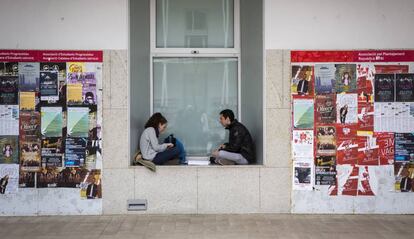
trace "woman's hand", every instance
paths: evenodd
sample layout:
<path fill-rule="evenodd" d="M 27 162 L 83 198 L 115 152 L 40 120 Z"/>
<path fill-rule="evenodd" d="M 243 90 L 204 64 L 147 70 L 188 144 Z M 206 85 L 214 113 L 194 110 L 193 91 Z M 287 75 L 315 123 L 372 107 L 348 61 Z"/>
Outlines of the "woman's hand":
<path fill-rule="evenodd" d="M 171 148 L 175 146 L 171 143 L 167 143 L 167 148 Z"/>

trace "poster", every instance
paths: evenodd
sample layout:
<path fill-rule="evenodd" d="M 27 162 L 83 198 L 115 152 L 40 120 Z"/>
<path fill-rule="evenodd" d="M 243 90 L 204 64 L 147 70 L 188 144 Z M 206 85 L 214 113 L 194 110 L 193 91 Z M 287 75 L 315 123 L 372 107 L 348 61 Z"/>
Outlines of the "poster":
<path fill-rule="evenodd" d="M 337 168 L 337 195 L 341 195 L 356 196 L 357 194 L 358 189 L 359 173 L 359 167 L 354 166 L 350 165 L 337 165 L 336 170 Z"/>
<path fill-rule="evenodd" d="M 314 150 L 314 137 L 313 130 L 294 130 L 293 133 L 293 139 L 292 146 L 293 156 L 294 158 L 305 157 L 313 157 L 314 153 L 313 148 Z"/>
<path fill-rule="evenodd" d="M 67 132 L 69 137 L 88 137 L 89 131 L 89 108 L 85 107 L 69 107 L 67 110 Z"/>
<path fill-rule="evenodd" d="M 43 138 L 42 140 L 41 155 L 41 165 L 43 168 L 50 167 L 60 168 L 63 167 L 63 160 L 65 149 L 65 143 L 62 138 L 56 137 L 52 137 L 54 138 Z"/>
<path fill-rule="evenodd" d="M 359 168 L 358 189 L 357 195 L 360 196 L 375 196 L 376 194 L 378 181 L 376 177 L 375 168 L 379 168 L 378 167 L 370 166 L 362 166 L 360 167 Z"/>
<path fill-rule="evenodd" d="M 18 164 L 19 162 L 19 153 L 18 140 L 18 136 L 0 136 L 0 147 L 1 151 L 0 160 L 0 164 Z"/>
<path fill-rule="evenodd" d="M 374 83 L 375 89 L 375 102 L 394 102 L 395 100 L 395 93 L 394 95 L 395 89 L 395 75 L 393 74 L 376 74 Z"/>
<path fill-rule="evenodd" d="M 61 106 L 67 105 L 66 104 L 66 63 L 64 62 L 49 62 L 47 63 L 41 63 L 40 66 L 42 71 L 45 72 L 52 72 L 57 73 L 58 81 L 58 101 L 57 103 Z M 54 103 L 51 101 L 49 101 L 49 103 Z"/>
<path fill-rule="evenodd" d="M 355 93 L 357 92 L 356 88 L 357 86 L 356 69 L 356 65 L 354 64 L 336 64 L 335 66 L 336 70 L 335 75 L 335 87 L 336 93 Z"/>
<path fill-rule="evenodd" d="M 334 166 L 316 166 L 315 169 L 315 185 L 321 185 L 319 186 L 326 185 L 335 185 L 336 181 L 336 167 Z"/>
<path fill-rule="evenodd" d="M 308 160 L 306 161 L 294 161 L 293 170 L 293 175 L 294 175 L 292 184 L 293 186 L 293 190 L 312 190 L 313 188 L 313 182 L 312 180 L 314 177 L 313 167 L 312 160 Z"/>
<path fill-rule="evenodd" d="M 404 73 L 408 73 L 409 67 L 408 65 L 375 65 L 375 70 L 377 74 L 393 74 Z"/>
<path fill-rule="evenodd" d="M 40 63 L 34 62 L 20 62 L 18 63 L 19 79 L 19 90 L 22 91 L 39 91 L 39 79 Z"/>
<path fill-rule="evenodd" d="M 294 99 L 293 102 L 294 114 L 293 112 L 294 128 L 297 129 L 312 129 L 314 124 L 314 100 L 312 99 Z"/>
<path fill-rule="evenodd" d="M 87 172 L 82 179 L 80 186 L 81 190 L 80 194 L 82 199 L 97 199 L 102 198 L 102 191 L 101 174 L 101 170 L 97 169 L 93 170 L 91 170 Z"/>
<path fill-rule="evenodd" d="M 35 112 L 31 111 L 33 112 L 20 112 L 19 121 L 19 139 L 22 141 L 28 141 L 33 140 L 35 141 L 41 138 L 40 112 Z"/>
<path fill-rule="evenodd" d="M 358 109 L 357 98 L 357 94 L 337 94 L 336 98 L 337 100 L 336 108 L 337 112 L 337 123 L 345 124 L 350 123 L 358 123 Z"/>
<path fill-rule="evenodd" d="M 338 139 L 337 156 L 337 163 L 340 164 L 349 164 L 353 165 L 357 164 L 358 156 L 358 143 L 356 139 L 354 138 L 350 138 L 352 139 Z"/>
<path fill-rule="evenodd" d="M 316 94 L 324 94 L 335 93 L 335 79 L 336 69 L 334 64 L 315 64 L 314 70 L 315 72 L 315 90 Z"/>
<path fill-rule="evenodd" d="M 40 172 L 39 171 L 36 175 L 37 179 L 37 188 L 53 188 L 58 187 L 58 182 L 62 175 L 61 174 L 61 169 L 56 167 L 43 167 Z"/>
<path fill-rule="evenodd" d="M 19 93 L 20 97 L 20 110 L 23 111 L 34 111 L 36 106 L 36 93 L 34 92 L 21 92 Z"/>
<path fill-rule="evenodd" d="M 65 167 L 79 167 L 84 165 L 85 161 L 86 153 L 87 139 L 85 138 L 67 138 L 66 140 L 65 153 Z"/>
<path fill-rule="evenodd" d="M 291 90 L 292 94 L 301 95 L 305 95 L 305 96 L 309 95 L 311 96 L 314 94 L 313 89 L 314 89 L 313 82 L 313 67 L 311 66 L 303 66 L 299 65 L 301 66 L 292 66 L 292 81 Z"/>
<path fill-rule="evenodd" d="M 18 77 L 14 76 L 0 76 L 0 104 L 3 105 L 14 105 L 18 104 Z"/>
<path fill-rule="evenodd" d="M 39 140 L 35 141 L 21 141 L 19 142 L 20 146 L 20 164 L 21 168 L 19 169 L 22 171 L 32 172 L 36 172 L 40 170 L 41 166 L 41 142 L 42 141 Z"/>
<path fill-rule="evenodd" d="M 18 189 L 19 181 L 19 165 L 17 164 L 0 164 L 0 195 L 3 194 L 12 194 L 17 193 Z"/>
<path fill-rule="evenodd" d="M 79 73 L 86 72 L 86 64 L 83 62 L 67 62 L 67 72 L 70 73 Z"/>
<path fill-rule="evenodd" d="M 328 94 L 324 95 L 317 95 L 315 98 L 315 123 L 318 124 L 331 124 L 335 123 L 336 119 L 336 95 L 334 94 Z"/>
<path fill-rule="evenodd" d="M 67 104 L 70 105 L 78 105 L 82 104 L 82 85 L 81 83 L 71 84 L 68 83 L 66 86 L 67 90 L 67 95 L 66 93 L 67 99 Z"/>
<path fill-rule="evenodd" d="M 358 126 L 359 130 L 364 131 L 373 131 L 374 129 L 374 103 L 358 102 Z"/>
<path fill-rule="evenodd" d="M 59 89 L 58 72 L 48 71 L 43 71 L 41 72 L 40 73 L 40 94 L 41 96 L 40 100 L 42 101 L 55 102 L 59 100 Z"/>
<path fill-rule="evenodd" d="M 36 173 L 34 172 L 28 172 L 20 170 L 19 173 L 19 188 L 34 188 L 35 186 L 35 179 Z"/>
<path fill-rule="evenodd" d="M 392 132 L 403 133 L 414 132 L 414 103 L 408 102 L 394 102 L 380 103 L 374 102 L 374 132 Z"/>
<path fill-rule="evenodd" d="M 414 163 L 412 162 L 395 162 L 394 166 L 395 186 L 395 190 L 398 192 L 414 192 Z"/>
<path fill-rule="evenodd" d="M 333 126 L 318 126 L 316 129 L 316 155 L 323 156 L 335 156 L 336 154 L 336 128 Z"/>
<path fill-rule="evenodd" d="M 357 137 L 358 143 L 358 164 L 361 165 L 379 165 L 379 146 L 375 137 L 374 138 L 373 132 L 360 132 Z"/>
<path fill-rule="evenodd" d="M 396 101 L 399 102 L 413 102 L 414 100 L 414 74 L 398 74 L 397 73 L 395 82 L 396 84 L 395 86 L 396 90 Z"/>
<path fill-rule="evenodd" d="M 376 67 L 371 64 L 367 64 L 359 63 L 361 64 L 357 64 L 357 84 L 358 102 L 372 103 L 374 99 L 374 88 L 375 68 Z"/>
<path fill-rule="evenodd" d="M 17 105 L 0 105 L 0 135 L 18 135 L 19 133 L 19 106 Z"/>
<path fill-rule="evenodd" d="M 0 62 L 0 76 L 18 76 L 18 70 L 19 64 L 16 62 Z"/>
<path fill-rule="evenodd" d="M 42 107 L 41 110 L 41 130 L 42 136 L 47 137 L 62 137 L 63 120 L 62 113 L 62 108 L 60 107 Z"/>
<path fill-rule="evenodd" d="M 395 133 L 395 161 L 409 161 L 413 162 L 414 160 L 414 134 L 412 133 Z"/>
<path fill-rule="evenodd" d="M 78 188 L 80 188 L 82 181 L 85 177 L 85 175 L 89 172 L 87 169 L 78 167 L 67 167 L 62 170 L 58 176 L 57 187 Z"/>
<path fill-rule="evenodd" d="M 379 149 L 378 152 L 379 160 L 379 164 L 382 165 L 389 165 L 394 163 L 394 150 L 395 146 L 394 133 L 376 132 L 375 131 L 374 136 L 376 138 Z"/>
<path fill-rule="evenodd" d="M 86 72 L 88 73 L 85 73 L 84 79 L 82 83 L 82 94 L 83 104 L 86 105 L 95 105 L 97 101 L 96 88 L 96 82 L 95 73 L 91 72 Z"/>
<path fill-rule="evenodd" d="M 336 164 L 336 157 L 335 155 L 329 156 L 323 156 L 317 155 L 315 158 L 315 165 L 318 166 L 335 166 Z"/>

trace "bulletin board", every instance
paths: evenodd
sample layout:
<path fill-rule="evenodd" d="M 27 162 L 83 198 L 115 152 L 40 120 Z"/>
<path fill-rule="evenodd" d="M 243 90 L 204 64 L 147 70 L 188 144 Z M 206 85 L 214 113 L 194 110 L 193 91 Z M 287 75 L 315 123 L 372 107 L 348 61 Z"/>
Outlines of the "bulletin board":
<path fill-rule="evenodd" d="M 102 116 L 102 51 L 29 50 L 0 50 L 0 148 L 3 152 L 0 156 L 0 194 L 15 194 L 22 188 L 80 188 L 80 197 L 90 199 L 102 198 L 101 179 L 102 159 L 101 152 L 102 130 L 101 126 Z"/>
<path fill-rule="evenodd" d="M 364 50 L 362 51 L 291 51 L 292 137 L 293 176 L 292 180 L 293 190 L 317 190 L 322 187 L 327 187 L 326 192 L 331 196 L 376 196 L 379 191 L 379 180 L 393 180 L 393 185 L 388 190 L 400 193 L 414 193 L 414 50 Z"/>

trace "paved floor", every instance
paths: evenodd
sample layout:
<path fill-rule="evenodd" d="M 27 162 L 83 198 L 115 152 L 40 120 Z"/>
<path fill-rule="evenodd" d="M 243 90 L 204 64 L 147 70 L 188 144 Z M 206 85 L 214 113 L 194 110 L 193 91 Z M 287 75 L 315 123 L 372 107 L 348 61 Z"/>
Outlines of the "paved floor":
<path fill-rule="evenodd" d="M 123 239 L 136 238 L 169 238 L 173 239 L 198 238 L 217 238 L 230 239 L 235 238 L 239 239 L 248 238 L 327 238 L 331 239 L 354 238 L 362 238 L 366 239 L 375 238 L 390 238 L 394 239 L 403 238 L 414 238 L 414 215 L 318 215 L 256 214 L 250 215 L 245 215 L 133 215 L 111 216 L 64 216 L 42 217 L 0 217 L 0 238 L 26 238 L 30 239 L 41 238 L 69 238 L 73 239 L 84 238 L 119 238 Z"/>

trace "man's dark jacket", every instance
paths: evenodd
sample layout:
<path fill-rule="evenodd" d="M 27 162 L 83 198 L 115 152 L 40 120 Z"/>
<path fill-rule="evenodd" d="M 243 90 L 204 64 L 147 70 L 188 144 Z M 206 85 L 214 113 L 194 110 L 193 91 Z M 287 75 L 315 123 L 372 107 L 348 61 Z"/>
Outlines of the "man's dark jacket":
<path fill-rule="evenodd" d="M 253 141 L 251 136 L 249 132 L 246 127 L 235 119 L 228 127 L 225 128 L 229 130 L 229 142 L 225 143 L 225 147 L 223 150 L 230 152 L 236 153 L 240 153 L 249 163 L 255 163 L 255 149 Z"/>

